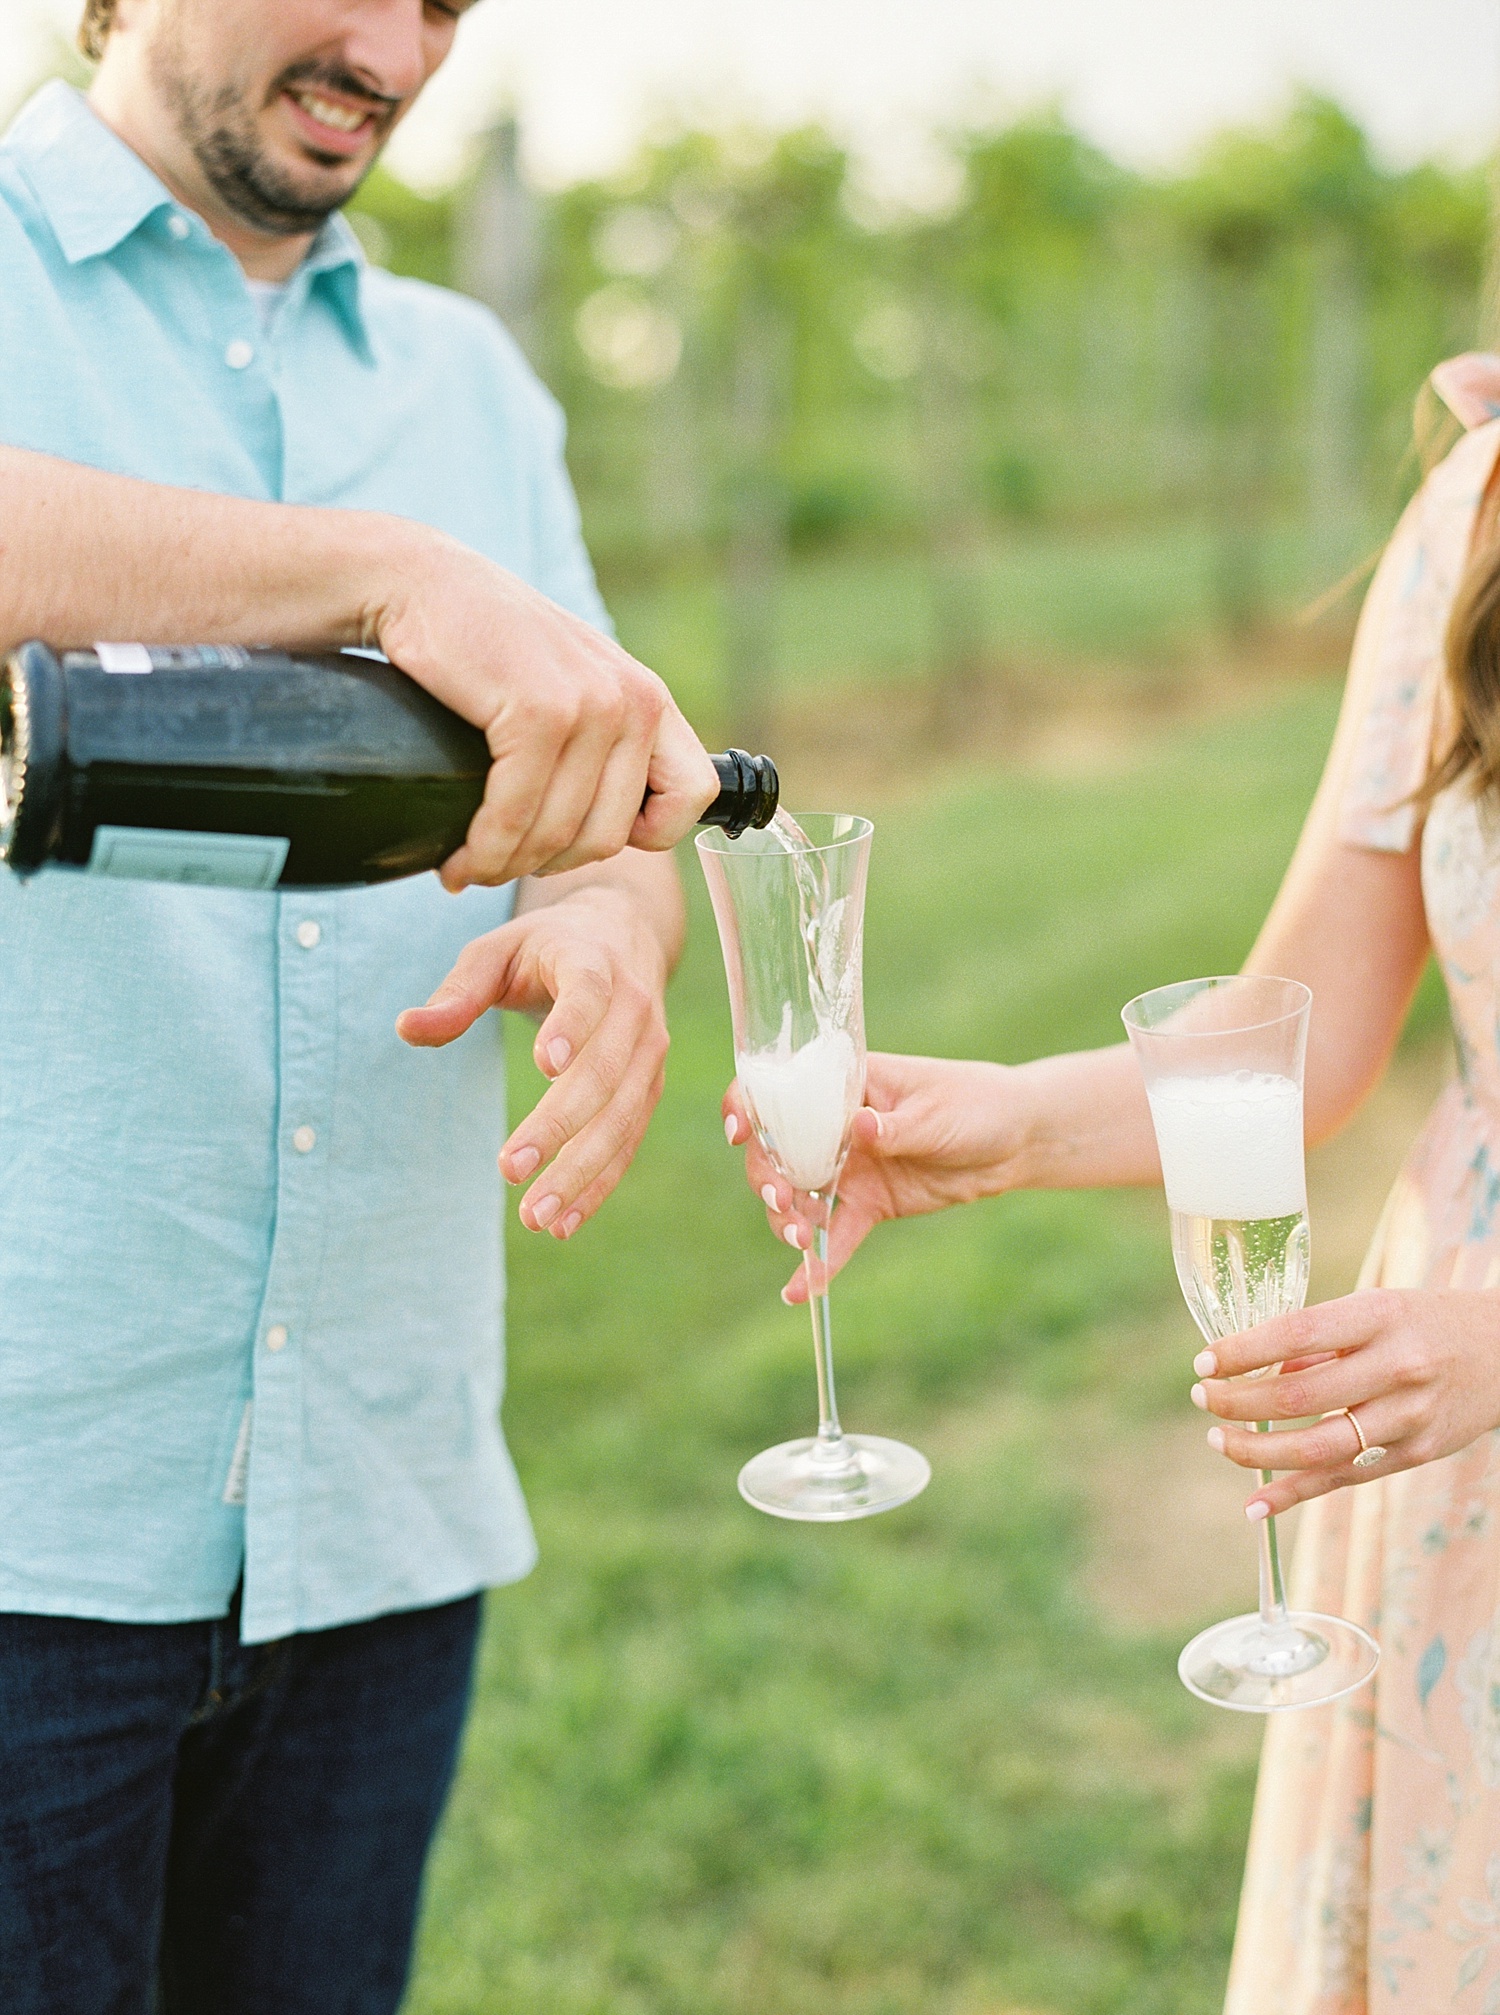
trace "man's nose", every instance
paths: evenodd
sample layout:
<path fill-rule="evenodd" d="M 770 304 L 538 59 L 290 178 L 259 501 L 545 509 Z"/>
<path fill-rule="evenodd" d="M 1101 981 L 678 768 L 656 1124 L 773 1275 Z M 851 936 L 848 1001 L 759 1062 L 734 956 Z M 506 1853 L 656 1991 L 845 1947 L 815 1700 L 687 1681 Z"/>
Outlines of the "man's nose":
<path fill-rule="evenodd" d="M 426 18 L 423 0 L 366 0 L 349 10 L 341 55 L 350 70 L 382 95 L 407 101 L 419 91 L 428 76 L 428 55 L 425 33 Z"/>

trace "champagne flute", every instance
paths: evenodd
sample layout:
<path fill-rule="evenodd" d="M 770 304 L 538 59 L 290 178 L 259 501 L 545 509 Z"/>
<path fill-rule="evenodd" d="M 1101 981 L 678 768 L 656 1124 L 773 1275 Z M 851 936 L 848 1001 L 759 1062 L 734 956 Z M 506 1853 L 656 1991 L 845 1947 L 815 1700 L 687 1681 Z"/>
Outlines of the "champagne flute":
<path fill-rule="evenodd" d="M 1243 975 L 1183 982 L 1140 995 L 1121 1014 L 1142 1069 L 1163 1170 L 1178 1281 L 1198 1328 L 1210 1343 L 1302 1307 L 1307 1291 L 1310 1253 L 1303 1136 L 1303 1074 L 1311 992 L 1298 981 Z M 1210 1627 L 1185 1646 L 1177 1668 L 1185 1686 L 1209 1703 L 1249 1712 L 1272 1712 L 1329 1701 L 1368 1682 L 1379 1664 L 1379 1647 L 1367 1632 L 1343 1618 L 1287 1610 L 1274 1517 L 1259 1522 L 1259 1610 Z"/>
<path fill-rule="evenodd" d="M 814 1521 L 845 1521 L 893 1508 L 920 1493 L 931 1473 L 920 1453 L 892 1439 L 845 1433 L 839 1419 L 834 1385 L 827 1285 L 828 1229 L 854 1117 L 863 1099 L 865 1064 L 861 969 L 864 901 L 873 826 L 853 815 L 808 815 L 803 828 L 780 811 L 768 827 L 731 838 L 721 831 L 701 832 L 696 841 L 713 903 L 728 979 L 738 1080 L 757 1138 L 780 1176 L 812 1199 L 816 1227 L 805 1255 L 820 1410 L 817 1436 L 783 1443 L 754 1457 L 739 1473 L 739 1490 L 750 1504 L 777 1517 Z"/>

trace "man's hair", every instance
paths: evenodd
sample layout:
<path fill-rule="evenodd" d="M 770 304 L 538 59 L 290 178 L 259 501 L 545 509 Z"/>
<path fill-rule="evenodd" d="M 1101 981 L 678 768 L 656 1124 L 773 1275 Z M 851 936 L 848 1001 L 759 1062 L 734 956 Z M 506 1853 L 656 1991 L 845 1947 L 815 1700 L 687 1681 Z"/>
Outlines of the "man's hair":
<path fill-rule="evenodd" d="M 77 38 L 82 53 L 91 60 L 97 61 L 102 57 L 105 40 L 109 32 L 115 7 L 115 0 L 86 0 Z"/>

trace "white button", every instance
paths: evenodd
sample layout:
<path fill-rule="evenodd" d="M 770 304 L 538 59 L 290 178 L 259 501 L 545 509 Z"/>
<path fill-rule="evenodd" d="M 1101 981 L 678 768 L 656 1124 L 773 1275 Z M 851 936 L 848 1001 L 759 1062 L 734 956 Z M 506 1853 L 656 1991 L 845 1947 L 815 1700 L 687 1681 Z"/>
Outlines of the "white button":
<path fill-rule="evenodd" d="M 245 339 L 235 339 L 228 344 L 225 353 L 225 361 L 229 368 L 239 370 L 246 368 L 254 358 L 254 347 Z"/>
<path fill-rule="evenodd" d="M 295 936 L 299 945 L 305 949 L 314 949 L 320 944 L 322 933 L 318 922 L 311 919 L 305 919 L 296 926 Z"/>
<path fill-rule="evenodd" d="M 315 1146 L 317 1137 L 315 1131 L 310 1125 L 298 1126 L 292 1137 L 294 1148 L 301 1154 L 310 1153 Z"/>
<path fill-rule="evenodd" d="M 180 213 L 174 211 L 169 216 L 167 222 L 168 231 L 173 238 L 179 241 L 185 240 L 189 236 L 190 226 L 187 218 Z"/>
<path fill-rule="evenodd" d="M 273 1352 L 278 1352 L 285 1347 L 289 1339 L 287 1327 L 281 1324 L 274 1324 L 267 1330 L 265 1338 L 266 1347 Z"/>

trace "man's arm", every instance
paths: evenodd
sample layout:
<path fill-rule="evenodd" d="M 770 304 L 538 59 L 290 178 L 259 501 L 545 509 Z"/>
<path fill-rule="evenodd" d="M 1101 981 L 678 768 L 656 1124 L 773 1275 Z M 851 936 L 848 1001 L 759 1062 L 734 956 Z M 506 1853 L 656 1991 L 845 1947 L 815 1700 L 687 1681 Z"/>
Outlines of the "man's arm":
<path fill-rule="evenodd" d="M 686 907 L 672 858 L 630 851 L 602 864 L 521 886 L 514 920 L 468 945 L 426 1006 L 402 1014 L 397 1031 L 415 1046 L 438 1046 L 456 1038 L 490 1007 L 508 1007 L 542 1018 L 532 1051 L 539 1069 L 553 1082 L 534 1110 L 516 1128 L 501 1153 L 500 1168 L 509 1183 L 532 1183 L 519 1208 L 522 1224 L 567 1239 L 613 1190 L 635 1154 L 661 1092 L 667 1043 L 664 987 L 681 951 Z"/>
<path fill-rule="evenodd" d="M 612 856 L 626 845 L 658 851 L 680 839 L 718 790 L 711 763 L 661 681 L 609 639 L 479 554 L 424 526 L 387 514 L 262 503 L 120 477 L 24 450 L 0 446 L 0 650 L 34 635 L 63 646 L 99 639 L 320 646 L 375 645 L 417 682 L 485 732 L 493 761 L 484 802 L 442 876 L 451 889 L 564 870 Z"/>

